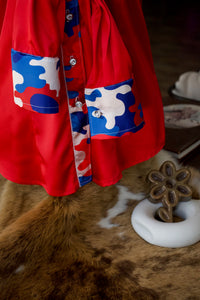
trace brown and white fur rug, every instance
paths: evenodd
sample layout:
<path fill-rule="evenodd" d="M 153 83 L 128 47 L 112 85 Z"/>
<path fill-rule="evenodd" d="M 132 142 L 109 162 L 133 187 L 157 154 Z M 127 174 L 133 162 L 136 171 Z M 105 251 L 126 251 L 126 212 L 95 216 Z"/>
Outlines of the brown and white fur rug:
<path fill-rule="evenodd" d="M 189 300 L 200 299 L 200 243 L 188 247 L 177 249 L 169 249 L 151 245 L 142 240 L 134 231 L 131 225 L 131 215 L 134 208 L 149 192 L 149 186 L 145 179 L 148 172 L 152 169 L 158 169 L 163 161 L 171 159 L 166 152 L 161 151 L 158 155 L 148 161 L 135 166 L 125 171 L 122 179 L 117 185 L 103 188 L 91 183 L 82 188 L 73 195 L 57 198 L 48 196 L 42 187 L 17 185 L 1 177 L 0 182 L 0 300 L 12 299 L 29 300 L 35 299 L 44 300 L 60 300 L 64 299 L 77 300 L 123 300 L 168 299 Z M 200 199 L 200 173 L 193 169 L 191 183 L 194 189 L 193 198 Z"/>

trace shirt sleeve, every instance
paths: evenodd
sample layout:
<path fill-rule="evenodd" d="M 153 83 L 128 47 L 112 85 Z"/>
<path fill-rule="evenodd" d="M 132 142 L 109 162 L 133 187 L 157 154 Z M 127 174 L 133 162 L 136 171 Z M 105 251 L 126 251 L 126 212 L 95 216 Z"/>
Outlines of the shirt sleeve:
<path fill-rule="evenodd" d="M 12 70 L 14 97 L 14 101 L 18 106 L 41 113 L 55 113 L 59 112 L 60 93 L 60 47 L 62 42 L 64 31 L 65 9 L 65 2 L 62 0 L 16 0 L 15 8 L 11 55 L 12 65 Z"/>

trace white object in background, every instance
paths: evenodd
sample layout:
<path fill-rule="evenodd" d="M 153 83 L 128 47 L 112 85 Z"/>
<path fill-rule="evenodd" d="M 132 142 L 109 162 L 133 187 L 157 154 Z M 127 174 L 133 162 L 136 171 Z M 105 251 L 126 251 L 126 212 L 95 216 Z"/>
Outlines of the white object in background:
<path fill-rule="evenodd" d="M 173 94 L 179 96 L 190 99 L 199 100 L 200 102 L 200 72 L 194 72 L 190 71 L 190 72 L 183 73 L 176 82 L 175 84 L 175 88 L 172 91 Z"/>
<path fill-rule="evenodd" d="M 154 245 L 171 248 L 176 248 L 188 246 L 194 244 L 200 240 L 200 200 L 193 200 L 186 202 L 180 202 L 178 206 L 175 211 L 175 214 L 185 220 L 180 222 L 174 223 L 166 223 L 159 221 L 155 219 L 155 213 L 158 208 L 162 206 L 162 204 L 154 204 L 149 201 L 145 199 L 138 204 L 134 210 L 132 214 L 131 220 L 133 228 L 137 233 L 140 236 L 146 241 Z"/>

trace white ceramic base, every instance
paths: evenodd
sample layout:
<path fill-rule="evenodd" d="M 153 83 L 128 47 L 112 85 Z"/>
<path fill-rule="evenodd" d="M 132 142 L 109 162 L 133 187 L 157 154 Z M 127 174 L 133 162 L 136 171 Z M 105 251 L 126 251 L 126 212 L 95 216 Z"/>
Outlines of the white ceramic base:
<path fill-rule="evenodd" d="M 132 225 L 137 234 L 141 236 L 144 240 L 152 244 L 159 246 L 173 248 L 183 247 L 191 245 L 199 241 L 200 239 L 200 200 L 192 200 L 188 202 L 181 202 L 176 209 L 175 212 L 176 215 L 184 219 L 184 221 L 175 223 L 166 223 L 159 221 L 154 218 L 156 210 L 162 205 L 160 204 L 153 204 L 146 199 L 140 202 L 133 211 L 131 219 Z"/>

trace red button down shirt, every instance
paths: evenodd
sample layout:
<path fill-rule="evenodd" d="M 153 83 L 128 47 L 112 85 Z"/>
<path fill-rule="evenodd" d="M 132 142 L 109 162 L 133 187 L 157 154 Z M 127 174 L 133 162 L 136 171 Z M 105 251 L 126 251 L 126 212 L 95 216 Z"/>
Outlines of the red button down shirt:
<path fill-rule="evenodd" d="M 154 155 L 164 146 L 164 128 L 162 104 L 153 65 L 147 33 L 139 0 L 66 0 L 8 0 L 1 29 L 0 42 L 0 97 L 1 101 L 0 134 L 0 172 L 7 178 L 17 183 L 42 185 L 50 195 L 61 196 L 75 192 L 78 188 L 92 181 L 103 186 L 114 184 L 120 179 L 122 170 L 147 159 Z"/>

